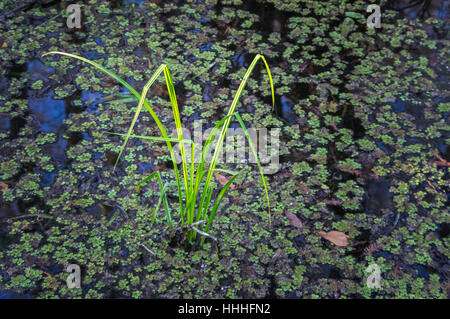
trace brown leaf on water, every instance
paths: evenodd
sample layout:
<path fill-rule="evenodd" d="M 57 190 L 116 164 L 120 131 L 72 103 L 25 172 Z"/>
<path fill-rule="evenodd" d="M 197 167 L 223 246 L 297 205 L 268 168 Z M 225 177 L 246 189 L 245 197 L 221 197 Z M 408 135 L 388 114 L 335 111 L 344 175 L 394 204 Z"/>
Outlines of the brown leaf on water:
<path fill-rule="evenodd" d="M 216 173 L 214 174 L 218 182 L 222 185 L 226 185 L 226 184 L 229 180 L 230 178 L 225 177 L 225 176 L 218 173 Z M 231 189 L 235 189 L 235 185 L 233 184 L 231 184 L 230 187 Z"/>
<path fill-rule="evenodd" d="M 2 192 L 6 192 L 4 191 L 8 190 L 8 185 L 6 183 L 2 182 L 0 182 L 0 188 Z"/>
<path fill-rule="evenodd" d="M 299 228 L 297 229 L 302 229 L 303 227 L 301 220 L 294 214 L 288 211 L 285 211 L 286 215 L 290 222 L 292 226 Z"/>
<path fill-rule="evenodd" d="M 337 231 L 323 232 L 325 231 L 319 231 L 318 234 L 319 235 L 325 239 L 330 241 L 336 245 L 336 246 L 340 246 L 343 247 L 348 246 L 348 242 L 349 236 L 344 234 L 344 233 Z"/>
<path fill-rule="evenodd" d="M 438 166 L 450 166 L 450 162 L 447 161 L 440 156 L 435 152 L 434 155 L 439 161 L 435 161 L 434 163 Z"/>

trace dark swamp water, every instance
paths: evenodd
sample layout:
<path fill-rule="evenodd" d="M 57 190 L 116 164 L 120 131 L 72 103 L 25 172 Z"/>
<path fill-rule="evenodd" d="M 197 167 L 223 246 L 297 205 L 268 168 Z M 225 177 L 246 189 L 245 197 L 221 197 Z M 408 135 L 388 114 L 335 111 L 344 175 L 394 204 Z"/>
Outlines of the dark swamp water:
<path fill-rule="evenodd" d="M 67 4 L 63 1 L 5 1 L 0 4 L 0 141 L 0 298 L 218 298 L 448 298 L 449 221 L 448 206 L 449 181 L 448 14 L 449 1 L 396 2 L 382 1 L 382 28 L 368 31 L 366 24 L 366 5 L 364 1 L 307 3 L 302 1 L 97 1 L 82 2 L 82 29 L 69 30 L 61 13 Z M 115 71 L 139 91 L 161 63 L 170 65 L 184 125 L 191 128 L 195 120 L 203 120 L 209 127 L 225 115 L 247 67 L 258 52 L 267 58 L 276 87 L 275 108 L 271 107 L 270 87 L 262 66 L 253 73 L 238 109 L 248 127 L 281 128 L 280 171 L 268 176 L 273 220 L 269 227 L 262 188 L 255 165 L 231 165 L 246 172 L 224 199 L 211 231 L 219 242 L 207 241 L 204 247 L 185 248 L 181 231 L 168 229 L 162 217 L 151 226 L 150 222 L 158 197 L 158 186 L 150 183 L 137 195 L 135 184 L 153 171 L 160 170 L 165 181 L 174 182 L 166 148 L 160 143 L 148 143 L 134 139 L 129 142 L 116 170 L 112 170 L 123 140 L 104 132 L 126 132 L 136 104 L 125 88 L 82 62 L 42 54 L 53 49 L 85 56 Z M 151 90 L 150 102 L 168 127 L 173 127 L 170 106 L 162 78 Z M 81 265 L 82 288 L 67 289 L 65 267 L 70 264 Z M 135 129 L 141 135 L 160 135 L 148 113 L 143 112 Z M 366 283 L 368 265 L 377 264 L 381 270 L 381 289 L 370 289 Z M 348 245 L 340 246 L 317 233 L 335 231 L 348 236 Z M 175 192 L 168 197 L 175 213 L 177 200 Z M 301 220 L 302 227 L 296 227 L 288 213 Z"/>

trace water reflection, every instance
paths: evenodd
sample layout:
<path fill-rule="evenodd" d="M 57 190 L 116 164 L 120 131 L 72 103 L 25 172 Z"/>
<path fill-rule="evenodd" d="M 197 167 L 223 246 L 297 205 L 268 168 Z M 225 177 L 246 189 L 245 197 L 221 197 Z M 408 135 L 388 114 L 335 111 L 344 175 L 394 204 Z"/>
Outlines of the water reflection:
<path fill-rule="evenodd" d="M 46 132 L 52 132 L 57 133 L 61 127 L 64 121 L 66 116 L 66 112 L 65 103 L 63 100 L 57 100 L 53 99 L 54 95 L 54 92 L 49 92 L 46 97 L 31 99 L 29 103 L 29 108 L 33 114 L 36 119 L 39 123 L 41 129 Z"/>
<path fill-rule="evenodd" d="M 54 73 L 54 68 L 45 65 L 39 60 L 35 59 L 30 61 L 27 64 L 27 71 L 29 74 L 30 78 L 33 82 L 38 80 L 47 81 L 48 81 L 48 77 Z"/>

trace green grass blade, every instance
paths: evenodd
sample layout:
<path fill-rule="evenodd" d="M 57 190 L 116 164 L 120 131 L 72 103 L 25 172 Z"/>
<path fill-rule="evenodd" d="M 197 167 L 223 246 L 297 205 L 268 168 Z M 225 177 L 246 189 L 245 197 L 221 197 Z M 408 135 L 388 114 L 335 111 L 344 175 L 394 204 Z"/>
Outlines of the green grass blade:
<path fill-rule="evenodd" d="M 161 175 L 159 171 L 155 171 L 147 177 L 140 181 L 137 186 L 138 188 L 138 193 L 140 190 L 140 186 L 152 180 L 156 177 L 158 183 L 160 188 L 160 197 L 155 211 L 155 215 L 162 201 L 165 209 L 166 214 L 166 218 L 170 226 L 172 226 L 173 222 L 172 221 L 169 207 L 167 201 L 167 197 L 165 189 L 165 187 L 162 182 Z"/>
<path fill-rule="evenodd" d="M 207 196 L 206 198 L 205 205 L 202 212 L 201 211 L 201 216 L 200 220 L 203 220 L 207 214 L 211 201 L 212 194 L 214 189 L 214 187 L 210 187 L 208 190 Z"/>
<path fill-rule="evenodd" d="M 92 65 L 103 72 L 107 74 L 116 80 L 123 85 L 135 95 L 139 100 L 140 96 L 139 93 L 130 85 L 125 81 L 121 78 L 111 71 L 105 68 L 99 64 L 83 57 L 68 53 L 57 51 L 53 51 L 45 53 L 41 56 L 43 57 L 49 55 L 54 55 L 56 54 L 71 57 L 82 61 Z"/>
<path fill-rule="evenodd" d="M 155 71 L 155 72 L 148 82 L 147 82 L 142 91 L 140 99 L 136 110 L 134 116 L 130 125 L 123 144 L 120 151 L 115 163 L 114 168 L 115 168 L 119 161 L 121 155 L 126 146 L 126 144 L 133 130 L 135 124 L 139 116 L 140 112 L 142 108 L 147 94 L 150 87 L 167 66 L 163 64 Z"/>
<path fill-rule="evenodd" d="M 161 204 L 163 200 L 163 197 L 160 191 L 160 195 L 155 209 L 153 215 L 151 222 L 151 225 L 153 225 L 156 220 L 157 213 L 159 210 Z"/>
<path fill-rule="evenodd" d="M 222 148 L 226 133 L 231 121 L 231 118 L 228 118 L 223 125 L 216 147 L 209 169 L 204 188 L 203 193 L 207 192 L 211 181 L 214 169 L 218 159 L 218 156 Z M 263 56 L 258 54 L 255 57 L 244 76 L 234 98 L 228 113 L 227 115 L 233 115 L 248 79 L 255 66 L 259 59 L 262 59 L 266 66 L 266 69 L 269 69 L 266 61 Z M 268 72 L 271 85 L 272 95 L 272 100 L 274 104 L 274 91 L 272 78 L 269 70 Z M 204 198 L 204 194 L 202 194 L 202 198 Z"/>
<path fill-rule="evenodd" d="M 207 214 L 208 210 L 210 206 L 212 192 L 214 187 L 210 187 L 210 188 L 206 197 L 205 201 L 205 205 L 202 212 L 200 216 L 201 216 L 199 220 L 203 220 Z M 242 172 L 238 172 L 224 169 L 216 169 L 213 171 L 217 172 L 221 172 L 229 174 L 233 176 L 232 179 L 234 181 L 238 174 Z M 227 189 L 223 192 L 225 193 L 228 188 L 232 183 L 233 182 L 229 183 L 229 180 L 223 187 Z M 194 232 L 194 240 L 196 236 Z M 208 172 L 205 169 L 204 173 Z M 214 215 L 211 220 L 211 222 L 214 217 Z M 214 214 L 215 216 L 215 212 L 214 210 Z M 220 205 L 220 200 L 219 203 Z"/>
<path fill-rule="evenodd" d="M 268 189 L 266 182 L 258 156 L 255 148 L 248 133 L 245 125 L 243 121 L 238 112 L 234 113 L 248 141 L 252 152 L 257 162 L 258 168 L 262 179 L 263 185 L 265 189 L 265 193 L 267 201 L 268 206 L 269 220 L 269 225 L 271 225 L 271 217 L 270 202 L 269 198 Z"/>
<path fill-rule="evenodd" d="M 208 152 L 211 145 L 216 135 L 219 131 L 219 127 L 223 125 L 228 119 L 232 117 L 232 114 L 228 115 L 221 120 L 214 126 L 204 144 L 201 154 L 201 160 L 197 168 L 197 174 L 196 178 L 197 184 L 194 191 L 197 195 L 199 188 L 199 184 L 205 172 L 203 169 L 206 160 L 205 157 L 205 153 Z M 201 213 L 203 210 L 203 206 L 206 199 L 208 190 L 205 191 L 205 187 L 200 200 L 196 222 L 200 221 Z"/>
<path fill-rule="evenodd" d="M 176 96 L 174 86 L 171 78 L 169 69 L 166 66 L 164 69 L 164 74 L 169 95 L 172 107 L 177 133 L 178 139 L 183 140 L 183 136 L 181 120 Z M 187 177 L 188 179 L 187 161 L 186 156 L 184 149 L 184 143 L 180 141 L 180 151 L 182 159 L 183 175 L 186 193 L 188 199 L 189 192 L 188 185 Z"/>
<path fill-rule="evenodd" d="M 221 190 L 216 200 L 209 216 L 206 224 L 203 230 L 206 233 L 209 229 L 215 216 L 217 211 L 224 196 L 228 189 L 238 176 L 240 174 L 236 174 L 227 182 Z M 202 244 L 203 244 L 205 237 L 203 237 L 201 243 Z"/>
<path fill-rule="evenodd" d="M 160 137 L 148 136 L 134 135 L 132 134 L 128 136 L 132 138 L 138 138 L 150 140 L 154 141 L 165 142 L 177 143 L 182 142 L 190 144 L 192 143 L 193 145 L 193 141 L 189 139 L 185 139 L 181 140 L 176 138 L 168 138 Z M 109 134 L 123 136 L 127 136 L 127 134 L 111 132 L 106 132 Z"/>
<path fill-rule="evenodd" d="M 195 156 L 195 143 L 192 143 L 191 150 L 191 160 L 190 177 L 190 185 L 191 193 L 193 193 L 194 183 L 194 178 Z"/>
<path fill-rule="evenodd" d="M 113 72 L 105 68 L 99 64 L 83 57 L 68 53 L 57 51 L 52 51 L 44 54 L 41 56 L 54 55 L 61 55 L 71 57 L 80 60 L 89 64 L 93 66 L 99 70 L 110 76 L 123 85 L 140 101 L 141 96 L 133 87 L 120 77 Z M 161 132 L 164 137 L 168 137 L 165 129 L 158 117 L 154 111 L 145 100 L 144 105 L 147 109 L 151 115 Z M 171 147 L 169 143 L 167 147 Z"/>
<path fill-rule="evenodd" d="M 130 85 L 124 80 L 113 72 L 105 68 L 99 64 L 90 60 L 73 54 L 57 51 L 53 51 L 43 54 L 43 56 L 52 55 L 61 55 L 71 57 L 80 60 L 89 64 L 93 66 L 99 70 L 110 76 L 123 85 L 139 100 L 141 99 L 141 95 Z M 166 142 L 173 163 L 176 180 L 178 186 L 178 190 L 180 210 L 180 215 L 182 220 L 182 224 L 184 224 L 182 195 L 181 191 L 179 174 L 175 156 L 173 152 L 172 146 L 170 142 Z M 149 112 L 152 117 L 157 125 L 163 137 L 168 138 L 168 136 L 164 127 L 156 114 L 149 104 L 144 100 L 144 105 Z M 171 98 L 175 97 L 174 93 L 174 89 L 170 90 L 169 88 L 169 94 Z M 165 72 L 166 80 L 167 83 L 167 76 Z M 168 70 L 166 66 L 165 70 Z M 173 83 L 171 86 L 173 87 Z M 169 78 L 170 80 L 170 73 Z"/>
<path fill-rule="evenodd" d="M 262 60 L 264 62 L 269 79 L 271 88 L 272 102 L 273 110 L 275 106 L 275 95 L 273 81 L 271 74 L 271 72 L 268 64 L 264 56 L 260 55 L 259 56 Z"/>
<path fill-rule="evenodd" d="M 191 160 L 190 171 L 189 180 L 190 178 L 189 185 L 190 188 L 189 193 L 189 197 L 186 202 L 193 203 L 194 203 L 194 205 L 190 205 L 186 204 L 186 209 L 187 213 L 189 216 L 189 221 L 186 223 L 190 224 L 193 222 L 195 210 L 195 202 L 197 195 L 195 191 L 194 193 L 195 170 L 194 172 L 195 164 L 195 143 L 192 143 L 191 148 Z"/>

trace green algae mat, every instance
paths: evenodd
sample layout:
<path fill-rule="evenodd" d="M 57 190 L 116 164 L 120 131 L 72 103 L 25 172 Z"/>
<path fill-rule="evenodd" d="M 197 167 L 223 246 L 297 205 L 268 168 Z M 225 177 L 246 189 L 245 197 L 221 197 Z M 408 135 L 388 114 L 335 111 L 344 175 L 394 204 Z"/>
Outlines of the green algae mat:
<path fill-rule="evenodd" d="M 381 17 L 380 28 L 367 27 L 367 1 L 250 0 L 133 1 L 79 0 L 80 24 L 74 27 L 70 23 L 73 13 L 64 1 L 2 0 L 0 10 L 0 298 L 445 298 L 449 297 L 449 176 L 450 158 L 448 72 L 449 46 L 448 1 L 379 1 Z M 176 134 L 181 126 L 191 131 L 212 129 L 217 123 L 248 132 L 245 128 L 278 132 L 277 167 L 262 174 L 259 160 L 218 165 L 190 184 L 194 166 L 174 162 L 167 144 L 180 144 L 185 135 Z M 184 221 L 179 210 L 190 202 L 179 193 L 194 194 L 204 189 L 203 202 L 211 202 L 214 222 L 208 225 L 194 212 Z M 119 81 L 91 65 L 67 56 L 43 54 L 54 51 L 66 52 L 88 59 L 116 74 L 134 89 L 137 96 Z M 140 93 L 161 65 L 170 69 L 170 86 L 163 75 L 156 77 L 140 102 Z M 171 138 L 163 136 L 149 109 L 153 110 Z M 133 132 L 122 151 L 126 135 L 133 122 Z M 264 56 L 269 72 L 263 62 L 252 63 L 257 56 Z M 178 115 L 173 111 L 175 91 Z M 234 104 L 237 91 L 243 95 Z M 157 137 L 151 141 L 138 136 Z"/>

